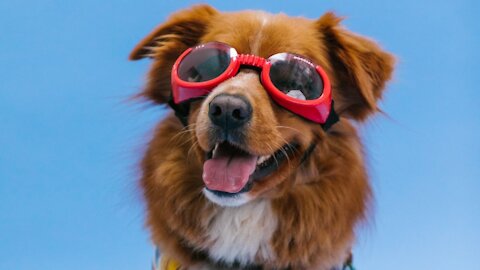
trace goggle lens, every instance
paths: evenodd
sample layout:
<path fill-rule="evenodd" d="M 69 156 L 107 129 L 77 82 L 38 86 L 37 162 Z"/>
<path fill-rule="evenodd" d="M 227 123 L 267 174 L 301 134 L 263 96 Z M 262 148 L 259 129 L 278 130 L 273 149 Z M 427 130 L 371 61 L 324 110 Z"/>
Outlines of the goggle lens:
<path fill-rule="evenodd" d="M 275 55 L 274 55 L 268 59 L 271 64 L 269 75 L 271 81 L 278 90 L 293 98 L 301 100 L 313 100 L 319 98 L 323 92 L 324 84 L 314 65 L 306 60 L 293 54 L 285 53 L 280 53 Z"/>
<path fill-rule="evenodd" d="M 178 68 L 178 75 L 181 80 L 188 82 L 203 82 L 211 80 L 220 76 L 224 72 L 226 71 L 230 64 L 235 52 L 227 48 L 219 48 L 218 46 L 212 47 L 208 46 L 204 46 L 192 50 L 181 62 Z"/>

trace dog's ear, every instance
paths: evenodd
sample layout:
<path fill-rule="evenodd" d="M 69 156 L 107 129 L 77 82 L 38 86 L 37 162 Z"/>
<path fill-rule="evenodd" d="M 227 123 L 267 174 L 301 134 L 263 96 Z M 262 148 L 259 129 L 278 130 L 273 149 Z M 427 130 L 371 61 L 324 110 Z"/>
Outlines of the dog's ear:
<path fill-rule="evenodd" d="M 377 102 L 382 96 L 386 82 L 391 78 L 395 62 L 395 58 L 390 54 L 384 51 L 374 42 L 366 38 L 356 35 L 339 25 L 342 19 L 329 12 L 316 21 L 316 26 L 327 49 L 332 66 L 332 70 L 334 78 L 333 93 L 337 112 L 342 115 L 361 121 L 366 119 L 372 113 L 378 111 Z"/>
<path fill-rule="evenodd" d="M 148 35 L 134 48 L 129 57 L 130 60 L 138 60 L 147 57 L 151 58 L 155 60 L 149 73 L 148 80 L 142 95 L 158 103 L 163 103 L 167 102 L 170 96 L 170 74 L 173 64 L 180 54 L 188 48 L 198 44 L 201 38 L 205 33 L 212 18 L 219 12 L 209 5 L 198 5 L 173 14 L 166 22 L 160 25 Z"/>
<path fill-rule="evenodd" d="M 211 17 L 218 13 L 213 7 L 206 5 L 199 5 L 174 13 L 168 20 L 168 21 L 160 25 L 148 35 L 134 48 L 129 57 L 130 60 L 138 60 L 146 57 L 155 58 L 157 51 L 169 50 L 166 47 L 177 45 L 185 45 L 182 47 L 190 47 L 196 44 L 204 33 Z"/>

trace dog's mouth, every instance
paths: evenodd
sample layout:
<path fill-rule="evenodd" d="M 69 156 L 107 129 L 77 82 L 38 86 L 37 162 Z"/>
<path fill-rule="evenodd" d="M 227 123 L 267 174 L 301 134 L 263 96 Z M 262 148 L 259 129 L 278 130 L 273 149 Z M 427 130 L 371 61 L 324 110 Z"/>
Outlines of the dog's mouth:
<path fill-rule="evenodd" d="M 206 160 L 203 167 L 203 180 L 207 189 L 219 196 L 230 196 L 245 192 L 247 192 L 252 189 L 254 182 L 262 179 L 275 171 L 298 149 L 298 145 L 293 143 L 286 144 L 271 155 L 259 156 L 252 154 L 238 146 L 226 141 L 221 143 L 217 143 L 213 149 L 206 154 Z"/>

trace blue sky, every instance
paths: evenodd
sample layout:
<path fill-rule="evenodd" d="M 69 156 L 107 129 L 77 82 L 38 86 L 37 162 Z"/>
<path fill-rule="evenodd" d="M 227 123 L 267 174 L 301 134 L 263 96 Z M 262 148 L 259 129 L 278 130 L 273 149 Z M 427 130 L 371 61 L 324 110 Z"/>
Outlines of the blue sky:
<path fill-rule="evenodd" d="M 0 1 L 0 269 L 149 269 L 153 250 L 147 232 L 143 227 L 143 206 L 136 184 L 138 173 L 137 164 L 153 126 L 165 113 L 162 108 L 150 107 L 126 100 L 141 87 L 149 61 L 127 62 L 127 55 L 135 44 L 170 13 L 196 2 L 192 1 L 62 1 L 56 0 L 34 1 Z M 329 9 L 346 16 L 345 25 L 354 31 L 374 38 L 399 58 L 396 74 L 381 106 L 388 116 L 379 115 L 361 128 L 367 148 L 369 168 L 376 194 L 375 221 L 362 230 L 355 251 L 357 269 L 437 269 L 478 269 L 478 244 L 480 240 L 480 108 L 480 73 L 480 32 L 478 20 L 479 1 L 379 1 L 246 1 L 205 1 L 222 10 L 257 9 L 316 18 Z"/>

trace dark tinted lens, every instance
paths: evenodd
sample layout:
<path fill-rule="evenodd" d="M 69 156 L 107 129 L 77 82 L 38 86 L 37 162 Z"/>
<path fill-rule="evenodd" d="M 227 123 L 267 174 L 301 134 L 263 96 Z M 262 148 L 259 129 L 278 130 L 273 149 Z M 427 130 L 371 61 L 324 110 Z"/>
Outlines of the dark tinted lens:
<path fill-rule="evenodd" d="M 215 78 L 222 74 L 226 70 L 230 63 L 230 51 L 212 47 L 201 47 L 196 49 L 195 49 L 184 58 L 180 64 L 178 70 L 178 75 L 181 80 L 191 82 L 204 82 Z"/>
<path fill-rule="evenodd" d="M 314 65 L 304 59 L 292 54 L 285 53 L 281 53 L 268 58 L 271 63 L 270 74 L 270 78 L 275 87 L 286 94 L 292 97 L 303 100 L 312 100 L 320 97 L 323 92 L 323 82 Z"/>

